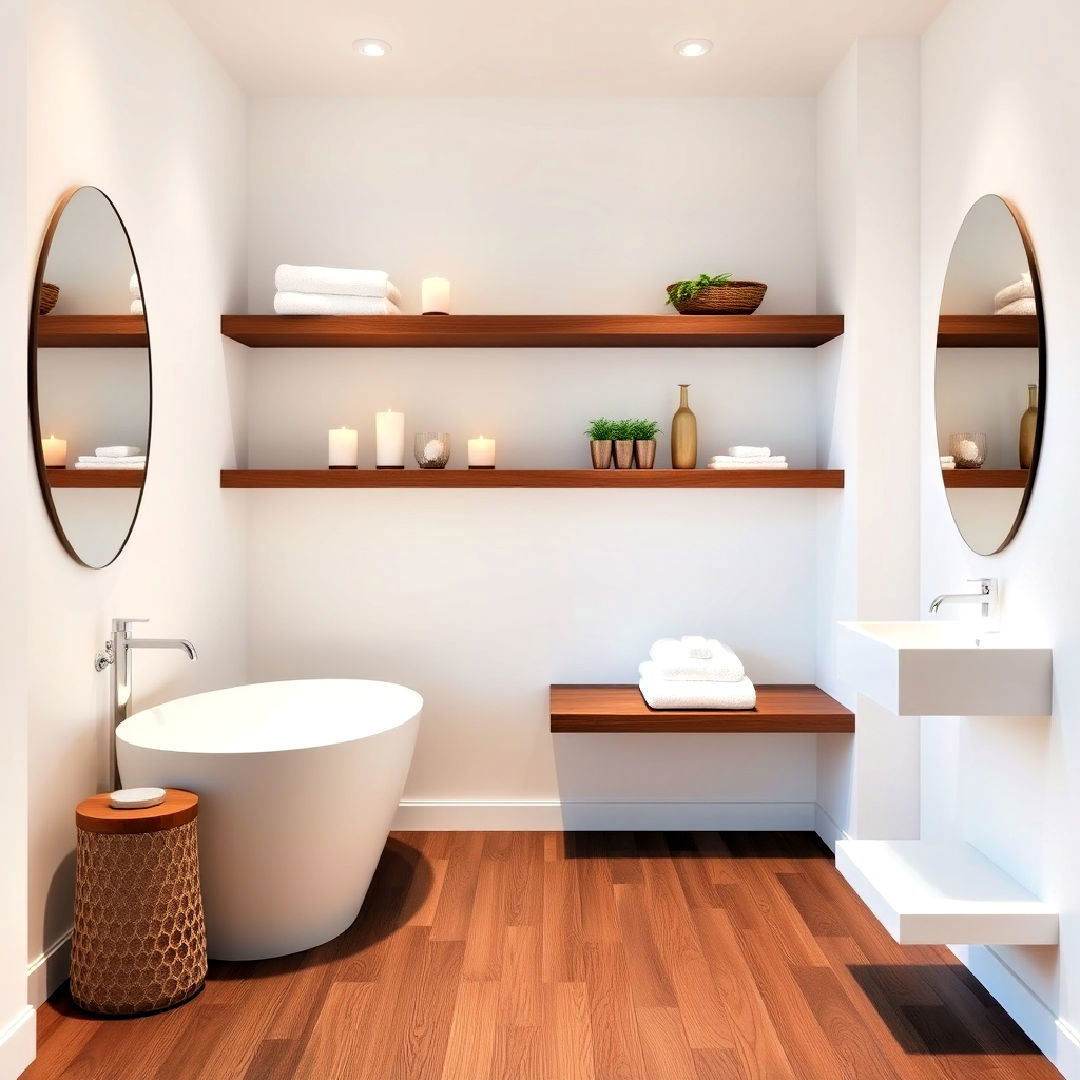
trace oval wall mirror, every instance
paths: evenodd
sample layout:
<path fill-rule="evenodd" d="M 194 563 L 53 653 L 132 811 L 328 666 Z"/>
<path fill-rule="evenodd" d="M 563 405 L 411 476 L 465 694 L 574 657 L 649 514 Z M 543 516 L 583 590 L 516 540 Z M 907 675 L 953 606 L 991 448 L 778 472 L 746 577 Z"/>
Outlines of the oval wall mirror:
<path fill-rule="evenodd" d="M 1028 232 L 1017 210 L 999 195 L 986 195 L 973 205 L 964 221 L 952 249 L 941 300 L 935 380 L 936 422 L 942 477 L 953 518 L 967 545 L 979 555 L 991 555 L 1003 550 L 1018 532 L 1027 508 L 1039 461 L 1046 382 L 1045 337 L 1038 267 Z"/>
<path fill-rule="evenodd" d="M 152 405 L 150 342 L 138 268 L 126 228 L 111 200 L 96 187 L 80 187 L 65 194 L 58 202 L 45 233 L 37 268 L 29 334 L 29 384 L 31 424 L 41 490 L 60 543 L 77 562 L 92 569 L 113 563 L 127 542 L 138 514 L 148 464 Z"/>

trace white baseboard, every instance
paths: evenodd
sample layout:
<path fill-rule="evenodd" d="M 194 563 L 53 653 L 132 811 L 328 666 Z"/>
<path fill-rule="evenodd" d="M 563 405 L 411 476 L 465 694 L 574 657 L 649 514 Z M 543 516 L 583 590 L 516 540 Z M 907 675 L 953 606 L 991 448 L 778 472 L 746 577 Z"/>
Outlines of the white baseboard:
<path fill-rule="evenodd" d="M 27 966 L 28 1000 L 34 1007 L 40 1006 L 58 989 L 69 976 L 71 955 L 71 930 L 68 931 L 35 959 Z"/>
<path fill-rule="evenodd" d="M 0 1030 L 0 1077 L 18 1077 L 33 1061 L 36 1054 L 36 1013 L 34 1008 L 28 1005 L 21 1009 L 11 1021 Z"/>
<path fill-rule="evenodd" d="M 444 831 L 455 830 L 498 831 L 597 830 L 613 831 L 636 830 L 744 830 L 748 831 L 791 830 L 812 831 L 815 827 L 814 803 L 808 802 L 727 803 L 723 802 L 506 800 L 500 801 L 402 800 L 392 828 L 402 831 Z"/>
<path fill-rule="evenodd" d="M 815 819 L 814 824 L 814 829 L 828 847 L 835 852 L 836 843 L 840 840 L 850 839 L 849 835 L 820 804 L 816 804 L 814 808 Z"/>

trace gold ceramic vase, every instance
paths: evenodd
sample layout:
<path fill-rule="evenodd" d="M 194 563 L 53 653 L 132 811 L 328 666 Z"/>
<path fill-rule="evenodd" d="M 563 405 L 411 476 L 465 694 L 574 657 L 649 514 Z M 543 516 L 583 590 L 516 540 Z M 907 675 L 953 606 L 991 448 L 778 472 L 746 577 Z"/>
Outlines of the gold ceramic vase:
<path fill-rule="evenodd" d="M 680 404 L 673 418 L 671 430 L 671 445 L 672 465 L 673 469 L 695 469 L 697 464 L 697 420 L 688 403 L 688 394 L 689 384 L 679 384 L 680 394 Z"/>
<path fill-rule="evenodd" d="M 1029 404 L 1021 419 L 1019 439 L 1019 460 L 1021 469 L 1030 469 L 1033 461 L 1038 414 L 1038 387 L 1034 384 L 1028 384 L 1028 390 Z"/>

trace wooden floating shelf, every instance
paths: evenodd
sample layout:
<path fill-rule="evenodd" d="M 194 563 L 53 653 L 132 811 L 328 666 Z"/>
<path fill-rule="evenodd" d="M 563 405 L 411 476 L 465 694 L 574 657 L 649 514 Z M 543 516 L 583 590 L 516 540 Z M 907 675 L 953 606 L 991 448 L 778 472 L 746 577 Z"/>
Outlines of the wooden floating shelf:
<path fill-rule="evenodd" d="M 718 316 L 646 315 L 548 315 L 336 316 L 223 315 L 221 321 L 222 334 L 252 347 L 425 347 L 508 347 L 817 347 L 844 333 L 843 315 L 759 315 Z"/>
<path fill-rule="evenodd" d="M 38 317 L 37 345 L 42 348 L 106 347 L 113 348 L 149 348 L 149 338 L 145 317 L 136 315 L 50 315 Z"/>
<path fill-rule="evenodd" d="M 310 488 L 332 489 L 355 488 L 465 488 L 488 489 L 523 488 L 597 488 L 620 489 L 662 488 L 768 488 L 835 489 L 844 487 L 844 470 L 711 470 L 611 470 L 427 469 L 382 470 L 366 469 L 248 469 L 220 471 L 220 487 L 233 489 Z"/>
<path fill-rule="evenodd" d="M 855 727 L 855 715 L 816 686 L 796 684 L 761 685 L 757 687 L 757 708 L 751 711 L 683 710 L 654 710 L 646 705 L 636 684 L 557 684 L 550 687 L 551 732 L 556 733 L 770 733 L 852 733 Z"/>
<path fill-rule="evenodd" d="M 945 488 L 989 489 L 1012 488 L 1026 488 L 1030 474 L 1029 470 L 985 469 L 954 469 L 941 470 Z"/>
<path fill-rule="evenodd" d="M 836 847 L 836 867 L 881 923 L 900 944 L 1054 945 L 1058 942 L 1059 918 L 1056 909 L 1037 898 L 970 844 L 954 841 L 839 841 Z"/>
<path fill-rule="evenodd" d="M 146 474 L 146 470 L 122 469 L 90 469 L 86 470 L 64 469 L 46 469 L 46 477 L 50 488 L 132 488 L 137 489 L 142 486 Z"/>
<path fill-rule="evenodd" d="M 942 315 L 939 321 L 938 348 L 1039 348 L 1040 342 L 1039 317 L 1032 315 Z"/>

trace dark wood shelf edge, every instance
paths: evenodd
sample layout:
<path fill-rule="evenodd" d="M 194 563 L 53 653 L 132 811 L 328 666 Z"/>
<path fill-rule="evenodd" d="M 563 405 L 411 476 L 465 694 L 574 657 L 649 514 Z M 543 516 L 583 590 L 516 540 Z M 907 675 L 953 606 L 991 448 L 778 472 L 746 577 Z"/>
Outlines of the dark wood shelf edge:
<path fill-rule="evenodd" d="M 939 321 L 937 344 L 939 348 L 1038 348 L 1040 343 L 1040 329 L 1038 317 L 1033 315 L 941 315 Z"/>
<path fill-rule="evenodd" d="M 37 324 L 37 344 L 39 348 L 149 348 L 149 338 L 146 319 L 142 316 L 118 314 L 114 315 L 55 315 L 39 316 Z"/>
<path fill-rule="evenodd" d="M 46 469 L 46 475 L 49 488 L 81 489 L 94 488 L 137 489 L 142 487 L 146 474 L 146 470 L 96 469 L 88 470 L 61 469 Z"/>
<path fill-rule="evenodd" d="M 1022 489 L 1027 486 L 1030 475 L 1029 470 L 985 469 L 953 469 L 941 470 L 945 488 L 960 489 Z"/>
<path fill-rule="evenodd" d="M 550 688 L 550 729 L 552 733 L 853 733 L 855 728 L 855 715 L 819 688 L 809 684 L 764 684 L 757 687 L 758 701 L 756 710 L 652 710 L 645 704 L 636 684 L 553 684 Z"/>

